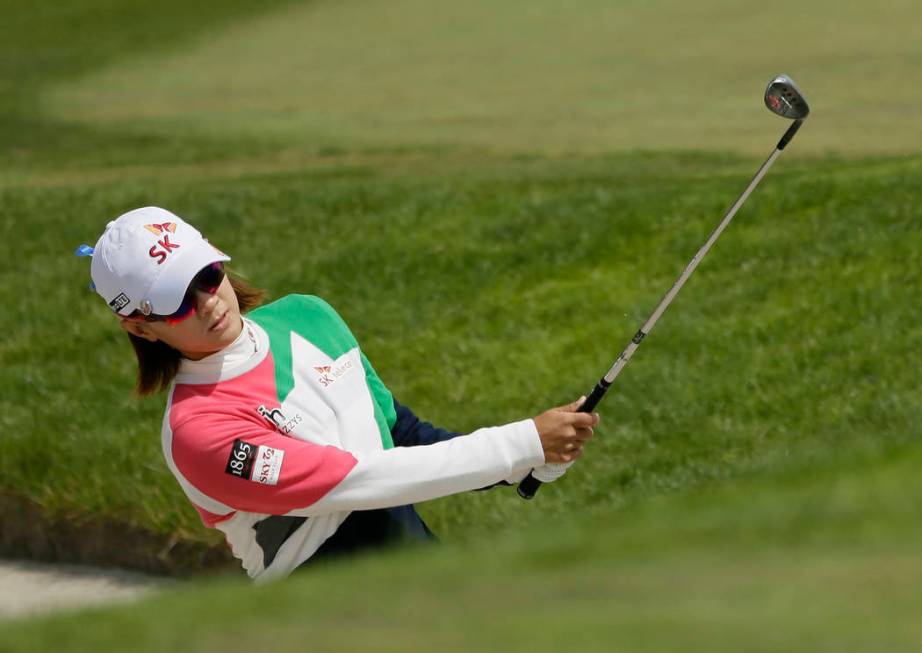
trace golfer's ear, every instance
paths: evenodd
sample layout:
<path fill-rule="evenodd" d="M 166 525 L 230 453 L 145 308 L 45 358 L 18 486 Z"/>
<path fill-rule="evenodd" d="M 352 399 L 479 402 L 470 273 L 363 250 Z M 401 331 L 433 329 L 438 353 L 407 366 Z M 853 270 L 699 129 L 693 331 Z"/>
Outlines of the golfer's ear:
<path fill-rule="evenodd" d="M 120 327 L 129 334 L 154 342 L 158 340 L 157 336 L 152 333 L 147 327 L 146 323 L 122 318 L 119 322 Z"/>

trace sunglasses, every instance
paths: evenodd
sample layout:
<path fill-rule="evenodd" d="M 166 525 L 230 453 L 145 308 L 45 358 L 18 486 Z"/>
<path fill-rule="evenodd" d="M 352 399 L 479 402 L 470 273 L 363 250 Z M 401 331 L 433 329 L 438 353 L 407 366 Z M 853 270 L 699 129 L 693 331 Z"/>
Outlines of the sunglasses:
<path fill-rule="evenodd" d="M 158 315 L 154 314 L 146 315 L 137 310 L 128 317 L 149 322 L 158 322 L 162 321 L 168 324 L 176 324 L 190 317 L 196 310 L 198 291 L 211 295 L 215 294 L 226 276 L 222 262 L 217 262 L 207 266 L 197 273 L 190 283 L 178 309 L 169 315 Z"/>

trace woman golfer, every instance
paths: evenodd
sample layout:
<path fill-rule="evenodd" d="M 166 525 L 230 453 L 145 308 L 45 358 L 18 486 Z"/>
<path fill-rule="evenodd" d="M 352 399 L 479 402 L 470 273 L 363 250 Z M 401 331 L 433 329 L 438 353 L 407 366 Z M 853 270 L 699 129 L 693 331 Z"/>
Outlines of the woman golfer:
<path fill-rule="evenodd" d="M 419 421 L 409 409 L 397 403 L 376 373 L 346 324 L 328 304 L 314 296 L 291 295 L 257 309 L 263 294 L 223 270 L 229 258 L 179 217 L 159 207 L 132 210 L 109 223 L 93 249 L 83 246 L 79 251 L 92 256 L 91 273 L 95 288 L 118 317 L 135 350 L 139 367 L 138 390 L 142 394 L 169 389 L 162 429 L 162 445 L 167 464 L 206 525 L 223 531 L 233 552 L 250 576 L 261 581 L 284 576 L 309 560 L 406 539 L 427 539 L 432 535 L 411 504 L 452 494 L 520 480 L 533 468 L 549 463 L 567 463 L 579 457 L 599 416 L 576 412 L 579 402 L 542 413 L 535 418 L 479 430 L 461 437 Z"/>

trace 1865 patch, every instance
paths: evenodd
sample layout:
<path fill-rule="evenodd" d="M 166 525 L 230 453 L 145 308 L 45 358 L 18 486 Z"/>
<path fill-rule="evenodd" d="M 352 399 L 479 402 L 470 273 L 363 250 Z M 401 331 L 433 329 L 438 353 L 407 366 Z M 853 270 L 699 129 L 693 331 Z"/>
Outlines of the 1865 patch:
<path fill-rule="evenodd" d="M 257 447 L 245 442 L 240 439 L 235 439 L 225 471 L 229 474 L 245 479 L 249 479 L 252 471 L 253 461 L 256 456 Z"/>
<path fill-rule="evenodd" d="M 284 455 L 284 450 L 262 445 L 253 445 L 238 438 L 234 442 L 225 471 L 226 473 L 236 477 L 267 485 L 276 485 L 280 474 Z"/>

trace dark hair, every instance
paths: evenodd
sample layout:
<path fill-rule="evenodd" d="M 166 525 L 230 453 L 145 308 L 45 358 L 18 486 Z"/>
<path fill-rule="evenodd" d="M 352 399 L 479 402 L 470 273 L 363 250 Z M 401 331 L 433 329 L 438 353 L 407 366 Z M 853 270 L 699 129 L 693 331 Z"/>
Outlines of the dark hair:
<path fill-rule="evenodd" d="M 138 373 L 136 387 L 136 393 L 140 396 L 147 396 L 169 388 L 179 369 L 182 356 L 178 350 L 159 340 L 153 342 L 128 333 L 129 339 L 135 352 L 138 363 Z M 227 275 L 237 298 L 241 314 L 259 305 L 265 300 L 266 292 L 249 284 L 241 278 L 228 271 Z"/>

